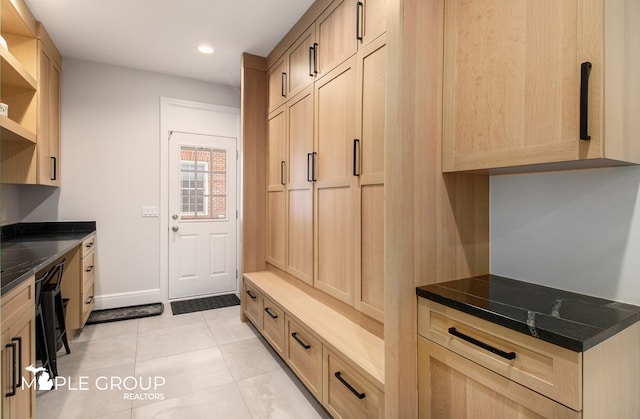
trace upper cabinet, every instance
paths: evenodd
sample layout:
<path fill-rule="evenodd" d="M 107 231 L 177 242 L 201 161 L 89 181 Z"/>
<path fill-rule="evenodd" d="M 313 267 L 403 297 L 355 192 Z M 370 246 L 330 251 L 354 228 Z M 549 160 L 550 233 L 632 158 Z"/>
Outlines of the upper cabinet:
<path fill-rule="evenodd" d="M 8 47 L 0 45 L 1 67 L 0 98 L 8 107 L 8 116 L 0 115 L 1 161 L 2 183 L 25 184 L 39 184 L 59 186 L 60 118 L 60 91 L 61 57 L 55 46 L 40 23 L 36 22 L 23 0 L 0 0 L 1 33 Z"/>
<path fill-rule="evenodd" d="M 492 0 L 477 2 L 462 0 L 445 1 L 445 32 L 443 132 L 443 172 L 476 171 L 492 173 L 596 167 L 640 163 L 640 120 L 636 116 L 640 111 L 640 86 L 637 82 L 640 53 L 640 25 L 640 10 L 633 1 L 573 0 L 540 3 L 532 0 Z"/>
<path fill-rule="evenodd" d="M 38 97 L 37 144 L 38 163 L 37 168 L 37 183 L 45 185 L 60 186 L 60 102 L 61 56 L 43 26 L 39 22 L 38 27 L 38 78 L 39 82 Z"/>

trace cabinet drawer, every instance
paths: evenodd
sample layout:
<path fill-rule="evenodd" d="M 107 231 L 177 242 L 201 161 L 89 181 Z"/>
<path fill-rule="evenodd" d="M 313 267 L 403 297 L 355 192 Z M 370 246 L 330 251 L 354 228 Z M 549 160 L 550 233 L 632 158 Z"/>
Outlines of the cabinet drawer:
<path fill-rule="evenodd" d="M 16 287 L 0 297 L 1 305 L 1 315 L 3 330 L 5 325 L 9 325 L 25 310 L 35 305 L 34 282 L 34 276 L 24 281 Z"/>
<path fill-rule="evenodd" d="M 284 311 L 268 298 L 264 295 L 263 300 L 263 320 L 262 322 L 264 335 L 274 348 L 278 352 L 282 355 L 284 354 L 284 338 L 285 320 Z"/>
<path fill-rule="evenodd" d="M 576 410 L 580 412 L 582 405 L 582 358 L 581 354 L 495 324 L 422 298 L 419 298 L 418 333 L 423 336 L 499 374 Z M 502 351 L 502 355 L 492 352 L 462 338 L 460 334 Z M 514 359 L 506 359 L 509 354 Z"/>
<path fill-rule="evenodd" d="M 94 262 L 95 254 L 96 253 L 92 252 L 91 253 L 83 257 L 82 262 L 82 276 L 83 278 L 90 277 L 94 275 L 94 269 L 95 267 Z M 83 248 L 84 250 L 84 245 Z"/>
<path fill-rule="evenodd" d="M 580 414 L 562 405 L 481 366 L 439 345 L 419 336 L 418 341 L 419 387 L 419 418 L 491 419 L 499 417 L 508 418 L 540 418 L 559 419 L 580 418 Z"/>
<path fill-rule="evenodd" d="M 82 293 L 82 298 L 81 302 L 82 306 L 81 311 L 82 309 L 82 320 L 81 324 L 84 325 L 86 322 L 95 304 L 94 291 L 94 283 L 95 282 L 91 281 L 87 284 L 85 284 L 85 287 Z"/>
<path fill-rule="evenodd" d="M 325 407 L 333 417 L 346 419 L 359 418 L 384 418 L 384 393 L 352 368 L 343 360 L 325 347 L 324 362 L 324 375 L 325 379 L 324 390 L 324 399 L 323 403 Z"/>
<path fill-rule="evenodd" d="M 245 308 L 245 313 L 247 316 L 258 329 L 258 330 L 262 330 L 262 317 L 263 299 L 262 295 L 249 281 L 245 280 L 245 290 L 244 297 L 246 301 Z"/>
<path fill-rule="evenodd" d="M 287 320 L 287 360 L 291 368 L 318 400 L 322 402 L 322 344 L 316 337 L 296 323 L 294 320 L 288 317 Z"/>
<path fill-rule="evenodd" d="M 81 258 L 84 258 L 88 255 L 93 252 L 95 248 L 95 244 L 96 236 L 94 235 L 83 241 L 81 249 Z"/>

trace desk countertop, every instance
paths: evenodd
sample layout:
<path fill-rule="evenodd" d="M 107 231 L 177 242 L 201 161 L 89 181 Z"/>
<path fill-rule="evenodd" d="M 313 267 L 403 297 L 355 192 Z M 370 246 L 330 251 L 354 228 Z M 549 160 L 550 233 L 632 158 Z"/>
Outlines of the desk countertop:
<path fill-rule="evenodd" d="M 60 257 L 71 250 L 96 231 L 96 222 L 48 222 L 46 223 L 21 223 L 2 227 L 1 252 L 1 293 L 4 294 Z"/>
<path fill-rule="evenodd" d="M 417 287 L 417 295 L 506 327 L 544 340 L 577 352 L 582 352 L 587 350 L 640 320 L 640 307 L 632 305 L 533 284 L 494 275 L 485 275 L 476 277 Z"/>

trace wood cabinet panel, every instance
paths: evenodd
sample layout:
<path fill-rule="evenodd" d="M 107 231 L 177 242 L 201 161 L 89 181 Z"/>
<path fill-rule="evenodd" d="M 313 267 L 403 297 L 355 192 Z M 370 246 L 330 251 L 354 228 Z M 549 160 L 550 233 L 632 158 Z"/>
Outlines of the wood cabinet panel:
<path fill-rule="evenodd" d="M 287 52 L 288 60 L 288 74 L 287 81 L 288 97 L 291 98 L 310 85 L 315 80 L 314 63 L 314 54 L 313 49 L 316 42 L 315 33 L 315 25 L 311 25 L 289 49 Z"/>
<path fill-rule="evenodd" d="M 631 82 L 626 90 L 621 88 L 625 75 L 634 71 L 630 63 L 640 57 L 640 49 L 634 41 L 640 34 L 638 27 L 629 22 L 640 17 L 640 10 L 626 7 L 624 2 L 605 2 L 601 0 L 572 0 L 560 2 L 548 2 L 495 0 L 480 2 L 459 0 L 445 3 L 445 22 L 443 168 L 445 172 L 458 171 L 491 170 L 495 173 L 623 165 L 640 162 L 640 148 L 624 128 L 637 123 L 624 116 L 640 108 L 640 89 Z M 583 83 L 588 89 L 583 101 L 581 87 Z"/>
<path fill-rule="evenodd" d="M 243 297 L 246 301 L 245 306 L 245 313 L 250 320 L 251 320 L 258 330 L 262 330 L 262 322 L 263 318 L 262 314 L 263 304 L 263 295 L 250 283 L 244 280 L 244 292 Z"/>
<path fill-rule="evenodd" d="M 358 5 L 358 12 L 360 15 L 357 22 L 361 25 L 359 29 L 359 35 L 362 39 L 360 44 L 366 45 L 375 39 L 386 31 L 386 0 L 360 0 L 361 5 Z"/>
<path fill-rule="evenodd" d="M 264 335 L 274 349 L 282 356 L 284 356 L 285 330 L 285 317 L 284 310 L 267 297 L 263 295 L 263 318 L 262 323 Z"/>
<path fill-rule="evenodd" d="M 581 354 L 495 324 L 421 298 L 418 307 L 419 326 L 418 330 L 421 335 L 501 375 L 572 408 L 577 411 L 581 410 L 582 402 L 582 358 Z M 509 360 L 456 337 L 448 332 L 451 327 L 464 334 L 508 353 L 513 351 L 516 355 L 514 360 Z"/>
<path fill-rule="evenodd" d="M 360 258 L 355 257 L 360 266 L 360 272 L 356 274 L 356 295 L 358 303 L 358 307 L 361 311 L 382 322 L 384 318 L 384 185 L 380 184 L 364 185 L 360 187 L 360 212 L 361 216 L 360 223 L 361 227 L 359 239 Z"/>
<path fill-rule="evenodd" d="M 318 400 L 322 402 L 322 354 L 323 346 L 320 340 L 293 320 L 288 317 L 286 334 L 287 344 L 287 360 L 292 369 L 305 385 Z"/>
<path fill-rule="evenodd" d="M 284 58 L 283 58 L 275 64 L 268 72 L 268 112 L 272 112 L 284 103 L 287 98 L 287 64 Z"/>
<path fill-rule="evenodd" d="M 287 103 L 288 108 L 289 136 L 288 158 L 289 166 L 287 190 L 287 248 L 286 271 L 310 285 L 313 285 L 313 185 L 311 181 L 313 175 L 310 171 L 312 165 L 311 161 L 313 150 L 313 121 L 314 115 L 313 88 L 310 86 Z"/>
<path fill-rule="evenodd" d="M 356 3 L 348 0 L 336 0 L 329 7 L 316 21 L 316 36 L 318 45 L 317 56 L 317 77 L 319 78 L 325 75 L 338 65 L 356 53 L 357 49 L 356 28 Z"/>
<path fill-rule="evenodd" d="M 581 418 L 580 414 L 531 390 L 497 374 L 446 349 L 420 336 L 418 340 L 419 385 L 422 396 L 420 400 L 419 418 L 458 419 L 464 418 L 491 419 L 499 417 L 510 418 L 559 418 Z"/>
<path fill-rule="evenodd" d="M 1 345 L 2 343 L 0 374 L 0 387 L 2 391 L 2 417 L 7 419 L 18 418 L 35 418 L 35 404 L 36 398 L 35 387 L 22 387 L 22 376 L 30 383 L 31 375 L 25 368 L 36 363 L 35 352 L 35 333 L 34 278 L 31 277 L 1 297 L 2 314 Z M 14 371 L 16 380 L 15 384 L 13 381 Z M 11 394 L 15 389 L 15 394 Z"/>
<path fill-rule="evenodd" d="M 286 220 L 286 197 L 285 193 L 286 175 L 287 116 L 286 107 L 282 106 L 268 116 L 268 143 L 267 150 L 268 154 L 267 181 L 267 261 L 280 268 L 285 270 L 286 244 Z"/>
<path fill-rule="evenodd" d="M 335 418 L 353 419 L 358 418 L 384 418 L 384 393 L 352 368 L 336 354 L 325 348 L 324 359 L 325 382 L 324 387 L 324 405 L 331 415 Z"/>

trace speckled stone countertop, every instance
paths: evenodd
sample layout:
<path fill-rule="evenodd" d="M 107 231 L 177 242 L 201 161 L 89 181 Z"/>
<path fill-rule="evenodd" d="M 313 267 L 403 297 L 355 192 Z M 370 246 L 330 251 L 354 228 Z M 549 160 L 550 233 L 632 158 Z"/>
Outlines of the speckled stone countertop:
<path fill-rule="evenodd" d="M 96 222 L 57 222 L 35 223 L 20 223 L 2 227 L 0 244 L 1 248 L 1 256 L 0 263 L 1 293 L 4 294 L 75 247 L 81 244 L 83 240 L 96 231 Z"/>
<path fill-rule="evenodd" d="M 486 320 L 577 352 L 586 351 L 601 342 L 640 320 L 640 307 L 632 305 L 561 290 L 494 275 L 485 275 L 470 278 L 423 286 L 416 289 L 417 295 Z"/>

